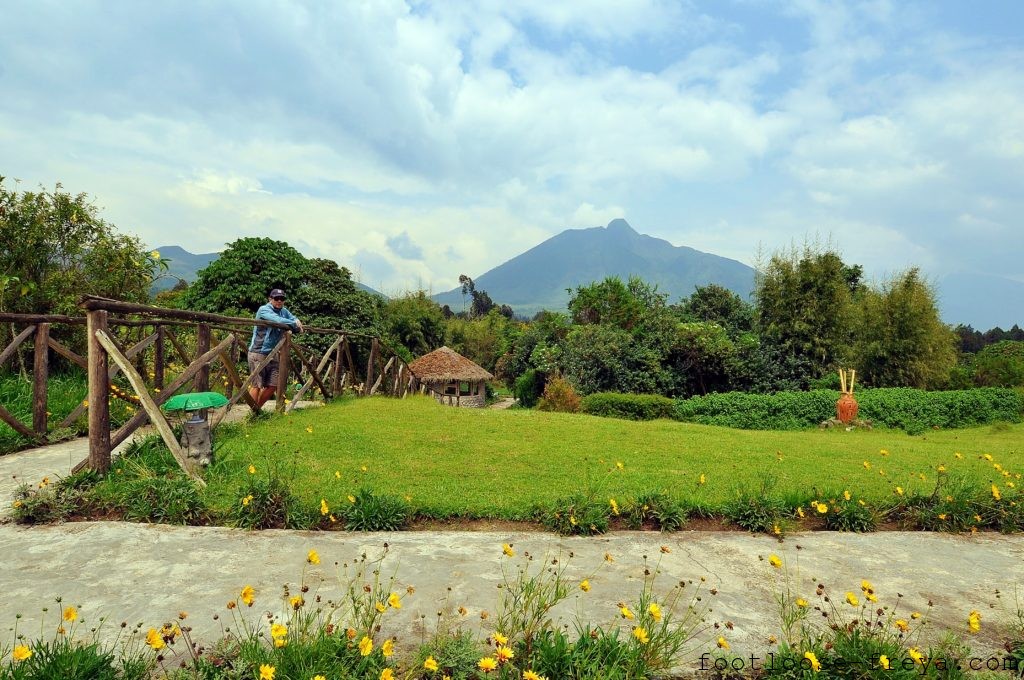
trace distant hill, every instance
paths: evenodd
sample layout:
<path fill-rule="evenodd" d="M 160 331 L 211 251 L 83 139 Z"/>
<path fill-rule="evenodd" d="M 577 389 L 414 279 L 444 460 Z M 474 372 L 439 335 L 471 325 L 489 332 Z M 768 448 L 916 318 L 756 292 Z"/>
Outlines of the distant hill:
<path fill-rule="evenodd" d="M 568 300 L 567 290 L 612 276 L 626 279 L 632 274 L 654 284 L 674 302 L 691 294 L 697 286 L 715 283 L 730 289 L 746 299 L 753 288 L 754 270 L 743 263 L 683 246 L 675 246 L 667 241 L 638 233 L 624 219 L 615 219 L 605 227 L 566 230 L 474 279 L 476 289 L 485 291 L 496 303 L 507 304 L 520 314 L 531 315 L 542 309 L 565 310 Z M 455 311 L 461 310 L 464 303 L 460 288 L 433 296 L 439 304 L 447 304 Z"/>
<path fill-rule="evenodd" d="M 156 249 L 160 254 L 162 259 L 168 260 L 169 268 L 167 274 L 153 283 L 153 293 L 171 289 L 181 278 L 190 284 L 197 279 L 199 271 L 206 267 L 219 257 L 220 253 L 213 253 L 193 254 L 178 246 L 164 246 Z M 357 288 L 371 294 L 387 299 L 384 294 L 356 281 Z"/>

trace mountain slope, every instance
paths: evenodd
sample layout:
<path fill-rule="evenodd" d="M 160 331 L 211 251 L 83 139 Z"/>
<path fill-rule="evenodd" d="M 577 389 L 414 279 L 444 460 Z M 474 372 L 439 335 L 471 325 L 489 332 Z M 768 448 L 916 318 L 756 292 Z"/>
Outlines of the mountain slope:
<path fill-rule="evenodd" d="M 625 220 L 615 219 L 606 227 L 566 230 L 476 278 L 476 289 L 486 291 L 495 302 L 509 305 L 519 313 L 529 315 L 541 309 L 565 309 L 568 301 L 567 290 L 612 276 L 626 279 L 631 275 L 639 276 L 648 282 L 657 284 L 661 292 L 668 293 L 670 303 L 691 294 L 696 286 L 716 283 L 732 290 L 746 299 L 753 287 L 754 270 L 740 262 L 684 247 L 677 247 L 664 240 L 637 233 Z M 436 301 L 458 310 L 464 305 L 461 290 L 457 288 L 434 296 Z"/>

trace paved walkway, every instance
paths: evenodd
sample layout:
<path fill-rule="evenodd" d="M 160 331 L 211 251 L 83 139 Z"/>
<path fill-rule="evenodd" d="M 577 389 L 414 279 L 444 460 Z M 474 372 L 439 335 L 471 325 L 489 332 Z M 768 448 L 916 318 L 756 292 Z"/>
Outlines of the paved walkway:
<path fill-rule="evenodd" d="M 786 563 L 794 592 L 816 603 L 815 585 L 822 582 L 836 603 L 850 590 L 861 599 L 861 579 L 872 581 L 881 605 L 896 606 L 905 619 L 914 610 L 923 612 L 934 635 L 947 628 L 964 635 L 978 656 L 998 655 L 1017 585 L 1024 603 L 1024 537 L 990 534 L 959 536 L 920 532 L 887 532 L 861 535 L 821 532 L 792 535 L 784 541 L 737 532 L 618 532 L 600 538 L 564 538 L 540 532 L 402 532 L 367 534 L 340 532 L 267 531 L 255 532 L 220 528 L 85 522 L 50 526 L 0 525 L 0 550 L 5 558 L 0 580 L 0 647 L 19 613 L 21 631 L 39 631 L 40 610 L 58 596 L 80 606 L 82 616 L 94 624 L 99 616 L 156 626 L 187 610 L 197 638 L 211 640 L 219 636 L 227 602 L 247 583 L 257 590 L 257 603 L 250 615 L 283 611 L 282 586 L 303 580 L 326 599 L 340 597 L 344 583 L 339 565 L 366 553 L 373 556 L 389 546 L 382 575 L 396 574 L 395 591 L 416 586 L 401 610 L 387 613 L 385 635 L 397 634 L 402 646 L 416 645 L 432 630 L 438 609 L 467 607 L 466 626 L 487 635 L 495 617 L 481 620 L 480 611 L 497 612 L 502 569 L 511 574 L 528 553 L 537 557 L 570 559 L 567 574 L 574 584 L 588 577 L 593 589 L 587 594 L 575 589 L 556 614 L 569 624 L 577 612 L 588 621 L 607 625 L 618 621 L 618 603 L 635 601 L 642 587 L 645 554 L 650 562 L 661 561 L 654 592 L 664 593 L 681 580 L 706 580 L 700 605 L 712 607 L 707 622 L 723 625 L 705 632 L 698 651 L 713 649 L 712 636 L 723 635 L 741 657 L 771 651 L 767 637 L 780 634 L 774 594 L 784 573 L 768 565 L 767 556 L 777 553 Z M 12 474 L 29 481 L 63 472 L 83 457 L 80 443 L 70 443 L 0 458 L 2 502 L 7 506 Z M 982 613 L 982 632 L 968 636 L 967 619 L 972 609 Z M 304 563 L 308 549 L 317 549 L 323 562 L 315 567 Z M 502 556 L 502 543 L 514 544 L 515 558 Z M 684 668 L 697 668 L 694 656 Z M 852 618 L 854 609 L 838 604 Z"/>

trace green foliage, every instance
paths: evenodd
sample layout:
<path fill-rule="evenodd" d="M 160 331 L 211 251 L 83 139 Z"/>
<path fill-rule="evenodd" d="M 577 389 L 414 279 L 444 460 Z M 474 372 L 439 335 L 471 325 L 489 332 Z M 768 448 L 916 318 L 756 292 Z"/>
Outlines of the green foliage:
<path fill-rule="evenodd" d="M 11 507 L 11 514 L 15 522 L 22 524 L 39 524 L 59 522 L 64 520 L 71 515 L 78 502 L 78 496 L 60 485 L 41 482 L 39 486 L 35 487 L 25 484 L 18 486 L 15 491 Z"/>
<path fill-rule="evenodd" d="M 424 355 L 445 345 L 445 320 L 439 306 L 422 290 L 399 297 L 390 299 L 385 303 L 383 311 L 383 325 L 387 337 L 392 339 L 408 350 L 410 357 Z"/>
<path fill-rule="evenodd" d="M 978 509 L 985 504 L 978 487 L 961 476 L 941 473 L 937 477 L 935 489 L 932 494 L 909 503 L 902 513 L 916 527 L 927 530 L 959 533 L 979 528 Z"/>
<path fill-rule="evenodd" d="M 657 491 L 642 493 L 625 507 L 625 513 L 627 524 L 631 529 L 639 529 L 648 524 L 652 524 L 662 531 L 678 531 L 686 524 L 688 512 L 684 505 L 664 492 Z"/>
<path fill-rule="evenodd" d="M 645 305 L 652 303 L 664 306 L 666 295 L 657 293 L 656 288 L 650 286 L 637 277 L 630 277 L 628 284 L 615 276 L 607 277 L 604 281 L 578 287 L 570 295 L 568 306 L 573 322 L 580 325 L 593 324 L 605 324 L 630 332 L 639 325 L 646 312 Z"/>
<path fill-rule="evenodd" d="M 757 490 L 745 486 L 737 488 L 733 496 L 723 507 L 723 513 L 727 519 L 744 529 L 753 533 L 765 533 L 771 535 L 783 535 L 783 517 L 786 511 L 786 506 L 780 499 L 772 495 L 776 481 L 773 476 L 766 476 Z"/>
<path fill-rule="evenodd" d="M 557 499 L 549 503 L 537 505 L 533 514 L 546 528 L 561 535 L 581 535 L 586 536 L 606 533 L 609 525 L 609 507 L 603 503 L 596 501 L 592 495 L 575 494 Z"/>
<path fill-rule="evenodd" d="M 756 322 L 763 342 L 775 346 L 783 356 L 801 357 L 807 361 L 807 372 L 803 380 L 820 377 L 842 357 L 851 333 L 852 295 L 859 285 L 861 270 L 859 266 L 847 266 L 836 251 L 807 243 L 803 249 L 777 253 L 759 270 L 755 284 Z"/>
<path fill-rule="evenodd" d="M 680 315 L 688 321 L 712 323 L 726 329 L 730 336 L 734 337 L 742 333 L 751 331 L 753 327 L 754 307 L 743 300 L 740 296 L 728 289 L 714 283 L 703 286 L 698 286 L 690 296 L 680 301 L 678 308 Z"/>
<path fill-rule="evenodd" d="M 344 523 L 345 529 L 351 531 L 396 531 L 405 527 L 410 515 L 407 503 L 400 498 L 394 496 L 375 494 L 369 487 L 363 487 L 354 496 L 355 502 L 349 504 L 340 511 L 340 516 Z"/>
<path fill-rule="evenodd" d="M 58 636 L 51 640 L 39 640 L 29 645 L 32 654 L 27 660 L 0 666 L 0 680 L 113 680 L 148 680 L 154 664 L 137 656 L 118 654 L 94 640 L 86 642 L 75 641 L 66 636 Z"/>
<path fill-rule="evenodd" d="M 659 355 L 635 340 L 628 331 L 612 325 L 589 324 L 574 327 L 566 337 L 562 360 L 563 374 L 583 395 L 606 391 L 649 393 L 658 391 L 658 378 L 662 371 Z"/>
<path fill-rule="evenodd" d="M 877 530 L 878 519 L 875 510 L 868 504 L 862 504 L 855 500 L 833 501 L 829 503 L 830 509 L 824 516 L 825 528 L 831 531 L 840 531 L 864 533 Z"/>
<path fill-rule="evenodd" d="M 544 386 L 544 378 L 543 374 L 533 369 L 529 369 L 515 381 L 514 388 L 514 395 L 520 405 L 527 408 L 532 408 L 540 398 L 543 392 Z"/>
<path fill-rule="evenodd" d="M 313 258 L 306 261 L 303 278 L 296 289 L 285 289 L 289 295 L 288 307 L 307 325 L 324 328 L 334 328 L 377 335 L 379 313 L 377 297 L 358 289 L 349 269 L 327 259 Z M 265 294 L 258 304 L 246 309 L 247 314 L 254 313 L 257 307 L 267 302 Z M 323 336 L 321 351 L 334 339 L 329 336 Z M 312 343 L 317 336 L 302 339 L 304 344 Z"/>
<path fill-rule="evenodd" d="M 945 385 L 956 362 L 956 336 L 940 319 L 935 290 L 921 277 L 918 269 L 914 268 L 881 285 L 879 290 L 869 288 L 859 293 L 856 305 L 856 324 L 851 355 L 853 362 L 861 371 L 867 384 L 877 387 L 900 387 L 933 388 Z"/>
<path fill-rule="evenodd" d="M 1024 386 L 1024 341 L 1005 340 L 988 346 L 978 352 L 973 361 L 973 377 L 976 384 L 980 386 L 997 387 L 1015 387 Z"/>
<path fill-rule="evenodd" d="M 438 665 L 438 672 L 449 677 L 453 680 L 470 680 L 476 677 L 476 665 L 481 656 L 482 650 L 481 646 L 468 631 L 454 631 L 444 635 L 437 635 L 426 644 L 421 646 L 415 660 L 414 668 L 423 668 L 423 663 L 432 656 Z"/>
<path fill-rule="evenodd" d="M 0 312 L 78 314 L 77 301 L 82 294 L 90 294 L 137 302 L 148 301 L 151 280 L 167 266 L 144 249 L 138 239 L 118 233 L 116 227 L 104 221 L 90 197 L 83 193 L 72 195 L 63 191 L 60 183 L 51 191 L 24 192 L 8 189 L 0 175 L 0 241 L 5 245 L 0 251 Z M 0 336 L 1 341 L 9 329 L 5 329 Z"/>
<path fill-rule="evenodd" d="M 1019 422 L 1024 405 L 1020 395 L 1010 389 L 986 388 L 958 391 L 930 392 L 908 388 L 866 389 L 856 394 L 859 405 L 859 417 L 879 425 L 902 429 L 914 435 L 932 427 L 958 428 L 999 421 Z M 827 390 L 815 390 L 807 392 L 782 392 L 770 395 L 751 394 L 736 392 L 695 397 L 677 402 L 675 416 L 682 421 L 746 429 L 788 430 L 812 427 L 833 416 L 839 393 Z"/>
<path fill-rule="evenodd" d="M 560 377 L 554 376 L 546 385 L 542 396 L 537 405 L 537 410 L 575 413 L 580 410 L 581 399 L 571 384 Z"/>
<path fill-rule="evenodd" d="M 650 394 L 627 394 L 612 392 L 601 392 L 588 395 L 581 400 L 581 411 L 588 414 L 606 417 L 613 417 L 634 420 L 654 420 L 660 418 L 670 418 L 674 417 L 675 401 L 666 397 Z"/>
<path fill-rule="evenodd" d="M 208 513 L 201 491 L 193 481 L 180 474 L 172 476 L 141 476 L 137 479 L 127 480 L 120 485 L 119 503 L 115 509 L 122 511 L 126 520 L 170 524 L 197 525 L 205 523 Z"/>
<path fill-rule="evenodd" d="M 724 328 L 713 322 L 680 323 L 676 327 L 672 346 L 664 361 L 674 375 L 675 393 L 682 395 L 703 394 L 726 391 L 735 383 L 739 360 L 737 348 Z"/>
<path fill-rule="evenodd" d="M 303 255 L 286 243 L 268 238 L 248 237 L 231 242 L 217 259 L 199 273 L 198 279 L 188 287 L 183 302 L 186 307 L 193 310 L 234 315 L 251 315 L 260 306 L 267 302 L 269 291 L 274 288 L 283 288 L 290 297 L 295 295 L 309 273 L 309 263 Z"/>
<path fill-rule="evenodd" d="M 492 309 L 489 313 L 468 319 L 456 317 L 448 320 L 445 332 L 448 346 L 493 373 L 499 357 L 503 355 L 507 346 L 506 336 L 511 322 L 497 309 Z"/>
<path fill-rule="evenodd" d="M 250 529 L 285 528 L 307 528 L 312 522 L 310 513 L 304 509 L 278 471 L 271 467 L 266 477 L 256 473 L 249 474 L 245 484 L 240 490 L 236 500 L 229 512 L 229 521 L 233 526 Z"/>

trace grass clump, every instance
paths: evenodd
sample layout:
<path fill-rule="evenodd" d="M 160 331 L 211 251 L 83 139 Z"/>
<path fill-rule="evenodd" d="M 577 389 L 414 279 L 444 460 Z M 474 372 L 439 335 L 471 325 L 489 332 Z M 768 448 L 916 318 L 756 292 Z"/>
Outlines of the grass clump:
<path fill-rule="evenodd" d="M 340 511 L 345 529 L 351 531 L 395 531 L 405 527 L 410 517 L 409 505 L 402 499 L 395 496 L 376 494 L 368 487 L 363 487 L 354 496 L 350 497 L 350 503 Z"/>
<path fill-rule="evenodd" d="M 683 504 L 666 493 L 660 491 L 641 493 L 636 499 L 627 505 L 625 512 L 627 526 L 632 529 L 640 529 L 645 525 L 652 524 L 661 531 L 678 531 L 686 524 L 688 517 L 688 511 Z"/>
<path fill-rule="evenodd" d="M 731 522 L 752 533 L 763 533 L 779 536 L 783 535 L 784 517 L 787 509 L 782 500 L 772 494 L 777 480 L 771 476 L 766 476 L 761 482 L 760 487 L 756 489 L 746 486 L 737 487 L 733 498 L 726 502 L 723 508 L 723 515 Z"/>
<path fill-rule="evenodd" d="M 607 533 L 609 526 L 609 510 L 606 505 L 585 494 L 576 494 L 560 498 L 545 504 L 539 504 L 533 516 L 549 530 L 562 535 L 577 535 L 586 536 Z"/>

